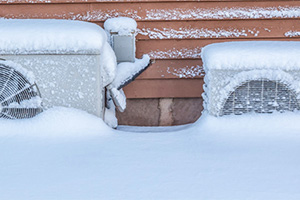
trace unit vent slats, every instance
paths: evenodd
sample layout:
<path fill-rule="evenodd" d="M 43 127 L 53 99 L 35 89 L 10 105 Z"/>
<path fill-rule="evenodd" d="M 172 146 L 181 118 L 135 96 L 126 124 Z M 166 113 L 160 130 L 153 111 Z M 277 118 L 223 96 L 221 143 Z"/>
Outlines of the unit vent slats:
<path fill-rule="evenodd" d="M 271 113 L 275 111 L 283 112 L 286 111 L 292 111 L 298 109 L 299 111 L 299 105 L 295 94 L 286 84 L 276 81 L 272 81 L 263 79 L 261 80 L 254 80 L 243 83 L 232 92 L 227 99 L 223 107 L 221 115 L 228 115 L 232 114 L 239 115 L 250 112 L 263 113 Z"/>

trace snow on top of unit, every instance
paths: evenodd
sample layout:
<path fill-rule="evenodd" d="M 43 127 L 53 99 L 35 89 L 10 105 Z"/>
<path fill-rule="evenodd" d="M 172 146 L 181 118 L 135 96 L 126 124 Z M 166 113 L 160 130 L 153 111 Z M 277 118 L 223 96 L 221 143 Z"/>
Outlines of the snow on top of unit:
<path fill-rule="evenodd" d="M 278 41 L 252 41 L 248 42 L 233 42 L 219 43 L 208 45 L 202 49 L 201 55 L 203 62 L 205 70 L 214 69 L 231 69 L 235 70 L 248 69 L 271 69 L 292 70 L 300 68 L 300 61 L 299 57 L 300 53 L 300 42 Z"/>
<path fill-rule="evenodd" d="M 137 26 L 137 24 L 135 20 L 127 17 L 119 17 L 115 18 L 112 18 L 105 21 L 104 26 L 105 30 L 109 32 L 115 32 L 119 34 L 120 35 L 129 35 L 135 32 L 136 32 Z"/>
<path fill-rule="evenodd" d="M 37 54 L 44 53 L 59 54 L 64 53 L 73 54 L 77 53 L 81 54 L 85 53 L 92 54 L 96 54 L 101 53 L 102 47 L 106 40 L 106 35 L 103 29 L 99 26 L 95 24 L 86 22 L 66 20 L 44 19 L 0 19 L 0 54 Z"/>

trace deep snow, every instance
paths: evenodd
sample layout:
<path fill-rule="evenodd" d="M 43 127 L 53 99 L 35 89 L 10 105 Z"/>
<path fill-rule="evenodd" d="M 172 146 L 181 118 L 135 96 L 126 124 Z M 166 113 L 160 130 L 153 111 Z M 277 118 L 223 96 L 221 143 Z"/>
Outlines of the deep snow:
<path fill-rule="evenodd" d="M 291 200 L 300 198 L 300 161 L 299 157 L 300 147 L 300 113 L 289 113 L 265 115 L 252 114 L 241 116 L 229 116 L 218 118 L 204 114 L 197 122 L 191 125 L 167 128 L 166 127 L 154 128 L 120 127 L 121 130 L 114 130 L 109 128 L 98 118 L 78 110 L 63 108 L 53 108 L 32 119 L 14 121 L 0 120 L 0 199 L 38 199 L 53 199 L 57 200 L 78 199 L 196 199 L 244 200 L 249 199 L 272 199 Z"/>

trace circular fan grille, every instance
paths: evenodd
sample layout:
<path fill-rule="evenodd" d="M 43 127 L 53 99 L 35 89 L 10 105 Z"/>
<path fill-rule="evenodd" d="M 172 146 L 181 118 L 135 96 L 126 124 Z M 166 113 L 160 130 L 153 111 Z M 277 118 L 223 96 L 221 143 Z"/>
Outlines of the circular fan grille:
<path fill-rule="evenodd" d="M 31 118 L 42 112 L 41 97 L 38 89 L 35 83 L 32 84 L 26 77 L 15 69 L 11 67 L 7 66 L 3 64 L 0 64 L 0 118 L 15 119 Z"/>
<path fill-rule="evenodd" d="M 226 115 L 233 114 L 240 115 L 244 113 L 252 112 L 261 113 L 272 113 L 275 111 L 279 111 L 279 112 L 299 110 L 300 109 L 296 94 L 293 90 L 289 89 L 289 86 L 285 84 L 278 81 L 272 81 L 265 79 L 260 80 L 254 80 L 244 83 L 235 89 L 230 95 L 226 101 L 223 107 L 222 111 L 222 115 Z"/>

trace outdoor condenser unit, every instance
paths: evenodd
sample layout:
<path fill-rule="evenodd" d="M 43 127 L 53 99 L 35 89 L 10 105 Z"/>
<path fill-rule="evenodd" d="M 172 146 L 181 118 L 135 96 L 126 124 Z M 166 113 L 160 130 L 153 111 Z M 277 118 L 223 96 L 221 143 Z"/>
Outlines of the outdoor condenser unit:
<path fill-rule="evenodd" d="M 107 41 L 105 32 L 98 26 L 94 24 L 85 22 L 64 20 L 0 20 L 0 58 L 2 59 L 0 63 L 0 110 L 2 114 L 0 117 L 13 118 L 22 118 L 31 117 L 42 111 L 41 96 L 43 101 L 43 108 L 55 106 L 60 106 L 71 107 L 84 110 L 99 117 L 103 117 L 105 100 L 105 87 L 113 81 L 115 74 L 116 62 L 115 55 Z"/>
<path fill-rule="evenodd" d="M 204 63 L 204 68 L 206 73 L 205 77 L 204 94 L 203 93 L 205 110 L 210 114 L 216 116 L 220 116 L 233 114 L 238 115 L 251 112 L 260 113 L 272 113 L 275 111 L 281 112 L 299 110 L 300 108 L 300 42 L 236 42 L 212 44 L 204 47 L 201 55 Z"/>

